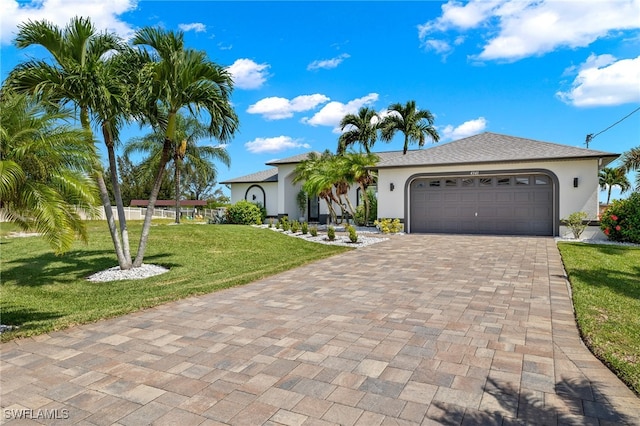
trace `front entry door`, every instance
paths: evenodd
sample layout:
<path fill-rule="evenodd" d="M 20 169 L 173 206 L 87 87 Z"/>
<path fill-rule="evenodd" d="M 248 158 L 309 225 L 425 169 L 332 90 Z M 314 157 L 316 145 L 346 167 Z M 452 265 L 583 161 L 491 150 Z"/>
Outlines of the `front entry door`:
<path fill-rule="evenodd" d="M 318 222 L 319 220 L 319 201 L 318 197 L 309 197 L 308 202 L 308 222 Z"/>

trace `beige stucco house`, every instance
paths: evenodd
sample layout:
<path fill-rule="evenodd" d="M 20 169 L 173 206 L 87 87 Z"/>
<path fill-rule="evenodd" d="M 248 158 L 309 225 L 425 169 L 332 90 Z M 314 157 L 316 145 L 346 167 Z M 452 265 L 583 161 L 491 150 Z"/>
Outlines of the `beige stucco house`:
<path fill-rule="evenodd" d="M 561 219 L 574 212 L 585 211 L 593 221 L 598 219 L 598 171 L 617 158 L 617 154 L 487 132 L 425 149 L 408 151 L 406 155 L 399 151 L 377 153 L 381 158 L 376 167 L 378 175 L 377 193 L 378 201 L 378 218 L 400 218 L 408 233 L 454 233 L 520 235 L 563 235 L 567 232 L 560 224 Z M 297 209 L 296 196 L 301 186 L 292 182 L 295 165 L 307 157 L 307 153 L 269 163 L 271 169 L 223 182 L 231 187 L 232 203 L 243 199 L 264 204 L 269 216 L 287 215 L 296 218 L 303 215 L 306 220 L 325 222 L 327 215 L 327 207 L 315 200 L 310 201 L 303 213 Z M 350 199 L 358 199 L 355 186 Z"/>

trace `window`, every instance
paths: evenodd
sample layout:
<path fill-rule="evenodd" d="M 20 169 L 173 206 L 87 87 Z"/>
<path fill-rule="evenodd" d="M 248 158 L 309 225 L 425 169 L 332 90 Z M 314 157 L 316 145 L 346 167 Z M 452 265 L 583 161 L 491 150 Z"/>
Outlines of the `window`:
<path fill-rule="evenodd" d="M 515 177 L 515 181 L 516 185 L 529 185 L 529 177 Z"/>
<path fill-rule="evenodd" d="M 474 185 L 474 181 L 476 181 L 472 178 L 462 178 L 461 181 L 461 185 L 464 187 L 473 187 Z"/>
<path fill-rule="evenodd" d="M 550 178 L 547 176 L 541 175 L 537 175 L 539 176 L 535 176 L 535 184 L 538 185 L 549 185 L 550 183 Z"/>
<path fill-rule="evenodd" d="M 445 186 L 449 187 L 453 187 L 457 186 L 457 180 L 455 179 L 446 179 L 445 182 Z"/>
<path fill-rule="evenodd" d="M 440 180 L 438 179 L 434 179 L 429 181 L 429 186 L 432 187 L 439 187 L 440 185 Z"/>
<path fill-rule="evenodd" d="M 497 178 L 497 185 L 500 186 L 506 186 L 511 184 L 511 178 L 509 177 L 501 177 Z"/>
<path fill-rule="evenodd" d="M 479 178 L 480 186 L 492 186 L 493 178 Z"/>

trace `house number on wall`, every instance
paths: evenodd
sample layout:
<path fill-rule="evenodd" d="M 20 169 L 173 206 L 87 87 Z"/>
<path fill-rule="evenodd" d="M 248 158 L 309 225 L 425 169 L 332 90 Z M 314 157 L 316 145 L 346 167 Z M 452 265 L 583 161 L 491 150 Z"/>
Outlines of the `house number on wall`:
<path fill-rule="evenodd" d="M 471 170 L 470 175 L 479 175 L 479 171 L 472 171 Z"/>

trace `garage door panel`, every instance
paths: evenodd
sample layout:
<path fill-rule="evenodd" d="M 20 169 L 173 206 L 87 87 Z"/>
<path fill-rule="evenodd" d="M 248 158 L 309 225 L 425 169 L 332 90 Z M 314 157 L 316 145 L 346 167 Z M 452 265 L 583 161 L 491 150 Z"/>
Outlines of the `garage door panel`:
<path fill-rule="evenodd" d="M 457 178 L 458 186 L 442 184 L 450 180 L 454 182 L 455 178 L 438 178 L 418 179 L 411 184 L 410 209 L 411 232 L 470 233 L 524 235 L 553 235 L 553 187 L 548 176 L 533 175 L 499 176 L 502 180 L 492 177 Z M 519 182 L 548 182 L 544 185 L 513 184 Z M 432 181 L 439 181 L 441 186 L 429 186 Z M 467 185 L 461 185 L 462 180 L 467 181 Z M 510 184 L 499 184 L 503 181 Z"/>

